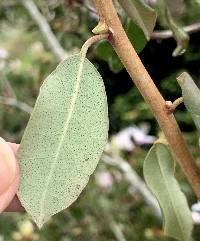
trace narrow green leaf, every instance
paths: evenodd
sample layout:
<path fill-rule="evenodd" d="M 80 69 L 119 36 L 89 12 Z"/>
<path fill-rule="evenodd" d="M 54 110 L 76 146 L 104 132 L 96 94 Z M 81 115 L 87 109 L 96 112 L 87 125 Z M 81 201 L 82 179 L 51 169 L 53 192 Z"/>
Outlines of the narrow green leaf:
<path fill-rule="evenodd" d="M 20 147 L 18 157 L 20 162 L 21 178 L 18 194 L 20 200 L 22 204 L 40 228 L 52 215 L 66 208 L 76 200 L 86 185 L 90 176 L 95 169 L 102 153 L 105 144 L 107 140 L 108 124 L 107 101 L 103 81 L 100 75 L 90 62 L 79 55 L 74 55 L 63 61 L 44 82 L 40 90 L 40 93 L 24 134 Z"/>
<path fill-rule="evenodd" d="M 191 234 L 193 225 L 191 215 L 186 199 L 184 195 L 181 191 L 177 182 L 174 176 L 175 167 L 175 163 L 171 154 L 166 145 L 160 143 L 156 143 L 150 150 L 144 162 L 144 176 L 147 184 L 152 192 L 158 200 L 161 207 L 164 218 L 164 230 L 165 234 L 181 241 L 190 241 Z"/>
<path fill-rule="evenodd" d="M 113 48 L 108 41 L 104 40 L 102 41 L 96 45 L 96 47 L 95 51 L 98 58 L 107 62 L 111 71 L 114 73 L 119 73 L 124 67 L 119 58 L 115 52 Z"/>
<path fill-rule="evenodd" d="M 166 16 L 169 28 L 172 30 L 174 37 L 177 43 L 177 47 L 175 49 L 172 54 L 174 57 L 179 56 L 185 53 L 186 50 L 189 42 L 189 36 L 183 29 L 183 28 L 178 25 L 172 17 L 170 11 L 168 7 L 166 7 Z"/>
<path fill-rule="evenodd" d="M 182 3 L 178 0 L 174 2 L 170 0 L 157 0 L 157 10 L 159 13 L 160 21 L 162 26 L 167 27 L 173 32 L 173 36 L 176 41 L 177 45 L 172 54 L 175 57 L 184 54 L 188 46 L 189 40 L 189 35 L 184 31 L 183 27 L 180 26 L 177 21 L 177 16 L 179 19 L 181 12 L 180 8 L 179 11 L 175 10 L 175 8 Z M 175 17 L 176 15 L 176 19 Z"/>
<path fill-rule="evenodd" d="M 155 26 L 157 15 L 154 9 L 153 9 L 147 5 L 144 1 L 145 0 L 118 0 L 121 5 L 127 14 L 132 20 L 132 21 L 140 27 L 143 31 L 148 41 L 150 38 L 150 36 Z"/>
<path fill-rule="evenodd" d="M 117 74 L 118 73 L 122 70 L 124 69 L 124 67 L 121 61 L 118 56 L 114 53 L 114 54 L 109 57 L 108 62 L 110 68 L 112 72 Z"/>
<path fill-rule="evenodd" d="M 199 131 L 200 129 L 200 90 L 196 85 L 190 75 L 186 72 L 183 72 L 177 79 L 177 80 L 182 90 L 182 94 L 184 101 L 184 103 L 187 109 L 191 115 Z"/>
<path fill-rule="evenodd" d="M 147 43 L 147 41 L 143 32 L 137 25 L 130 20 L 130 18 L 126 18 L 126 21 L 124 25 L 124 28 L 126 32 L 128 37 L 137 53 L 139 53 L 143 50 Z"/>

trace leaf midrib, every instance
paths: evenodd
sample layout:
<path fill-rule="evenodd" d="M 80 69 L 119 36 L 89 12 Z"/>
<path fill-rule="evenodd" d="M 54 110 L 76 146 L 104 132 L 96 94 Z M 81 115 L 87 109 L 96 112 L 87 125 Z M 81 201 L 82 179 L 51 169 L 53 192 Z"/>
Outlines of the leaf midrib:
<path fill-rule="evenodd" d="M 140 14 L 137 9 L 132 2 L 133 1 L 128 0 L 129 2 L 132 6 L 133 9 L 134 7 L 134 14 L 136 15 L 135 18 L 138 23 L 141 27 L 145 33 L 146 36 L 150 35 L 148 34 L 148 30 L 145 25 L 145 24 L 142 19 L 140 15 Z"/>
<path fill-rule="evenodd" d="M 165 182 L 167 192 L 170 198 L 170 202 L 173 209 L 178 223 L 182 236 L 183 240 L 185 240 L 184 238 L 184 234 L 183 234 L 179 219 L 178 220 L 178 216 L 176 210 L 176 209 L 173 204 L 173 199 L 171 195 L 170 190 L 168 188 L 167 181 L 165 177 L 164 173 L 162 169 L 162 165 L 160 164 L 161 162 L 161 158 L 160 160 L 159 154 L 157 148 L 156 149 L 156 154 L 158 161 L 159 166 L 158 164 L 162 177 L 163 175 L 164 184 Z"/>
<path fill-rule="evenodd" d="M 74 108 L 78 94 L 78 93 L 80 86 L 81 78 L 83 70 L 84 60 L 85 60 L 85 56 L 81 56 L 80 60 L 80 64 L 78 69 L 77 76 L 74 88 L 74 94 L 73 94 L 69 109 L 67 116 L 66 123 L 64 126 L 63 130 L 63 134 L 59 143 L 57 149 L 55 153 L 55 158 L 50 168 L 49 174 L 47 177 L 44 189 L 44 191 L 41 198 L 40 207 L 40 214 L 38 220 L 38 226 L 42 226 L 43 222 L 44 213 L 44 209 L 45 201 L 47 193 L 48 187 L 50 183 L 58 158 L 62 145 L 68 129 L 69 125 L 71 119 L 73 114 Z"/>

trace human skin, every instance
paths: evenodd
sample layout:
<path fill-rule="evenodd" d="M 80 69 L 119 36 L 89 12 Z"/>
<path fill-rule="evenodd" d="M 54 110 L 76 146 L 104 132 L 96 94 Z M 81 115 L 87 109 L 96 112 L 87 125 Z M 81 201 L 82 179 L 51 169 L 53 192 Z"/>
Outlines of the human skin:
<path fill-rule="evenodd" d="M 20 172 L 19 171 L 19 165 L 16 156 L 19 145 L 14 143 L 10 143 L 5 141 L 1 138 L 0 139 L 0 212 L 7 211 L 7 212 L 22 211 L 23 209 L 16 195 L 17 189 L 18 189 Z"/>

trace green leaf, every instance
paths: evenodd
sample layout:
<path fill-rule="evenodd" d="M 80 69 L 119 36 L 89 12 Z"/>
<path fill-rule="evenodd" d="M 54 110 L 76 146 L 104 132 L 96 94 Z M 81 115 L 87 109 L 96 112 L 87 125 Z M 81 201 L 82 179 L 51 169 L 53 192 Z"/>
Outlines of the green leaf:
<path fill-rule="evenodd" d="M 182 94 L 184 101 L 184 103 L 187 109 L 191 115 L 199 131 L 200 129 L 200 90 L 196 85 L 191 77 L 187 72 L 183 72 L 177 79 L 178 82 L 182 90 Z"/>
<path fill-rule="evenodd" d="M 114 54 L 109 57 L 108 62 L 110 68 L 113 73 L 119 73 L 122 69 L 123 71 L 124 67 L 121 61 L 118 56 L 114 53 Z"/>
<path fill-rule="evenodd" d="M 40 93 L 24 134 L 20 147 L 18 157 L 20 162 L 21 178 L 18 194 L 20 201 L 36 223 L 40 227 L 53 215 L 66 208 L 76 200 L 86 185 L 90 176 L 94 171 L 96 167 L 107 141 L 108 125 L 107 103 L 103 80 L 95 68 L 90 62 L 79 55 L 74 55 L 63 61 L 49 76 L 44 82 L 40 90 Z"/>
<path fill-rule="evenodd" d="M 186 50 L 188 46 L 189 42 L 189 36 L 183 29 L 183 28 L 178 25 L 172 17 L 170 12 L 169 8 L 166 7 L 166 16 L 169 28 L 172 30 L 174 37 L 177 43 L 177 47 L 175 49 L 172 54 L 174 57 L 179 56 L 185 53 Z"/>
<path fill-rule="evenodd" d="M 154 9 L 153 9 L 146 4 L 144 0 L 118 0 L 121 5 L 127 14 L 135 24 L 137 24 L 143 31 L 145 35 L 147 40 L 151 39 L 150 38 L 150 36 L 155 26 L 157 15 Z"/>
<path fill-rule="evenodd" d="M 114 50 L 113 48 L 108 41 L 104 40 L 97 44 L 96 49 L 96 54 L 98 58 L 103 60 L 107 62 L 111 71 L 115 73 L 119 73 L 124 67 Z"/>
<path fill-rule="evenodd" d="M 152 192 L 158 200 L 161 207 L 164 218 L 164 230 L 165 234 L 181 241 L 190 241 L 193 224 L 192 225 L 192 220 L 191 213 L 188 206 L 186 199 L 184 195 L 181 191 L 177 182 L 174 176 L 175 167 L 175 163 L 171 154 L 166 145 L 160 143 L 156 143 L 150 150 L 144 162 L 144 176 L 147 184 Z"/>
<path fill-rule="evenodd" d="M 198 6 L 200 7 L 200 0 L 194 0 L 194 1 L 197 5 Z"/>
<path fill-rule="evenodd" d="M 115 52 L 113 48 L 108 41 L 104 40 L 97 44 L 96 49 L 96 54 L 98 58 L 103 60 L 107 62 L 112 72 L 117 73 L 119 73 L 124 67 L 119 58 Z M 131 21 L 130 20 L 129 18 L 126 18 L 124 25 L 124 28 L 127 34 L 129 39 L 133 45 L 137 53 L 141 52 L 142 50 L 145 46 L 147 42 L 147 41 L 141 29 Z"/>
<path fill-rule="evenodd" d="M 157 3 L 157 7 L 158 7 L 157 11 L 159 12 L 159 17 L 160 15 L 162 25 L 169 28 L 172 31 L 174 39 L 176 40 L 177 45 L 172 54 L 173 57 L 176 57 L 181 55 L 184 54 L 187 49 L 189 42 L 189 35 L 184 31 L 183 27 L 178 24 L 177 19 L 179 16 L 180 18 L 181 10 L 178 12 L 174 9 L 179 5 L 183 3 L 178 0 L 174 3 L 173 1 L 169 0 L 158 0 Z"/>
<path fill-rule="evenodd" d="M 147 39 L 146 39 L 144 34 L 142 30 L 135 24 L 129 19 L 131 18 L 127 18 L 125 24 L 124 28 L 126 32 L 128 37 L 132 44 L 136 52 L 139 53 L 143 50 L 147 43 Z"/>

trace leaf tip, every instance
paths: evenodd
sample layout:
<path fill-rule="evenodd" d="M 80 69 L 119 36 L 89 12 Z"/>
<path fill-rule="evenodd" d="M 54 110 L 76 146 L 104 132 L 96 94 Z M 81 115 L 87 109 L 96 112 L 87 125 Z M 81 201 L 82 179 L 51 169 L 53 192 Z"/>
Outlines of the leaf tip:
<path fill-rule="evenodd" d="M 42 218 L 41 218 L 37 220 L 34 220 L 39 230 L 41 230 L 42 226 L 43 228 L 44 222 Z"/>
<path fill-rule="evenodd" d="M 177 80 L 180 86 L 183 84 L 184 84 L 184 83 L 190 76 L 187 72 L 183 72 L 180 76 L 177 77 Z"/>

